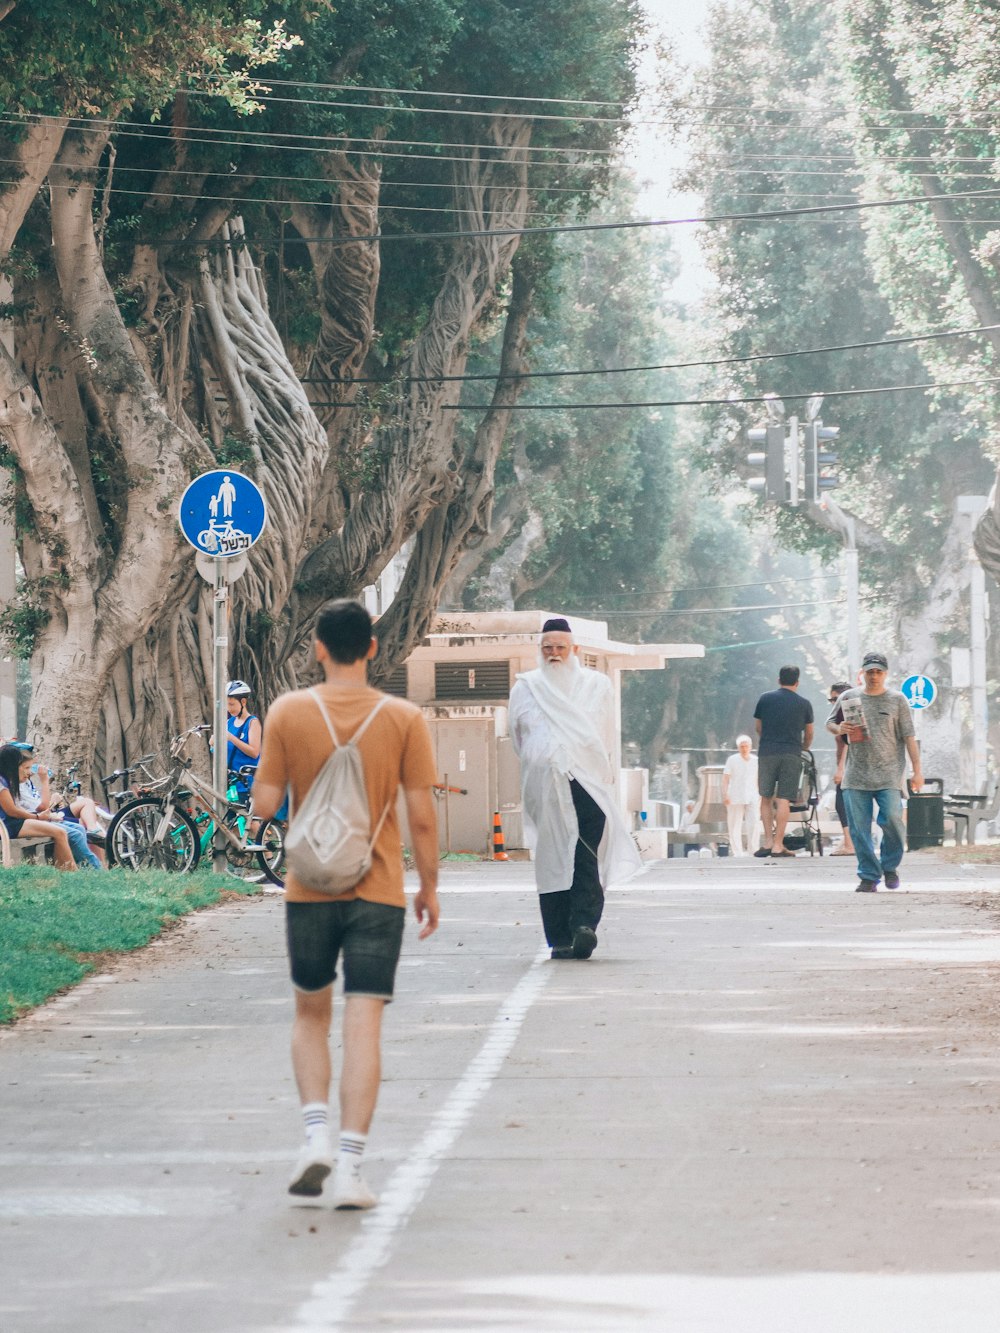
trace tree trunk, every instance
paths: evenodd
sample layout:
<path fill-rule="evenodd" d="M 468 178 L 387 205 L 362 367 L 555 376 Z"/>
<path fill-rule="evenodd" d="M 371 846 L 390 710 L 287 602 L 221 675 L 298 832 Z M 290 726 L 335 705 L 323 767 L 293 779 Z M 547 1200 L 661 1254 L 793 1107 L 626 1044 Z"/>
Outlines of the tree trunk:
<path fill-rule="evenodd" d="M 53 257 L 65 317 L 62 361 L 65 374 L 72 374 L 114 438 L 130 488 L 116 548 L 109 551 L 106 532 L 94 528 L 94 509 L 84 498 L 91 478 L 79 474 L 32 384 L 5 358 L 3 375 L 15 392 L 6 394 L 3 424 L 36 520 L 34 534 L 25 544 L 25 569 L 44 623 L 37 636 L 32 664 L 34 685 L 29 726 L 52 759 L 73 758 L 89 764 L 103 696 L 116 662 L 180 595 L 188 576 L 180 557 L 175 511 L 192 459 L 205 452 L 197 436 L 170 421 L 125 328 L 98 254 L 93 224 L 93 172 L 106 144 L 107 130 L 67 132 L 50 172 Z"/>
<path fill-rule="evenodd" d="M 376 580 L 388 561 L 422 526 L 434 509 L 451 504 L 461 486 L 453 446 L 458 386 L 446 380 L 465 371 L 470 337 L 486 313 L 508 271 L 520 237 L 504 234 L 524 226 L 528 203 L 524 150 L 531 136 L 527 121 L 493 122 L 490 136 L 502 152 L 486 160 L 473 149 L 469 161 L 457 164 L 454 188 L 455 210 L 473 234 L 455 243 L 452 259 L 427 322 L 399 373 L 410 382 L 375 428 L 368 452 L 369 475 L 363 490 L 353 495 L 343 526 L 314 549 L 299 571 L 298 640 L 304 633 L 317 606 L 330 595 L 353 595 Z"/>
<path fill-rule="evenodd" d="M 404 577 L 393 603 L 377 624 L 380 650 L 375 667 L 375 680 L 384 681 L 395 665 L 405 659 L 428 631 L 444 588 L 469 541 L 488 532 L 493 499 L 495 466 L 510 420 L 510 409 L 520 397 L 524 381 L 517 377 L 522 370 L 527 329 L 535 286 L 515 265 L 512 295 L 507 314 L 498 383 L 489 409 L 478 427 L 470 454 L 462 460 L 460 472 L 462 483 L 452 502 L 433 511 L 415 538 Z"/>

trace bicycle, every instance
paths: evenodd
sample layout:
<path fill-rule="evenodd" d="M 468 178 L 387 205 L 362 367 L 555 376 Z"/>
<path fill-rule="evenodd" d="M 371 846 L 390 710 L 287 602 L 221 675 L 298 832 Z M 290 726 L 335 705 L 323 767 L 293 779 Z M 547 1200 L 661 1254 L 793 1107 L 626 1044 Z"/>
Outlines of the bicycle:
<path fill-rule="evenodd" d="M 149 782 L 135 798 L 120 806 L 113 817 L 106 836 L 110 860 L 131 869 L 157 868 L 178 872 L 192 871 L 198 865 L 202 849 L 202 832 L 196 822 L 196 813 L 201 810 L 212 820 L 212 835 L 219 831 L 224 837 L 228 869 L 242 878 L 253 861 L 268 879 L 281 886 L 280 870 L 284 856 L 284 833 L 277 821 L 265 820 L 257 831 L 257 840 L 249 843 L 247 836 L 253 813 L 248 805 L 230 800 L 191 770 L 191 760 L 183 754 L 192 736 L 212 731 L 208 724 L 198 724 L 175 738 L 169 747 L 170 769 L 166 776 Z"/>
<path fill-rule="evenodd" d="M 256 883 L 268 877 L 274 882 L 283 885 L 284 873 L 284 840 L 287 829 L 284 822 L 275 818 L 261 825 L 256 836 L 241 854 L 236 848 L 227 845 L 227 872 L 249 883 Z M 226 817 L 227 826 L 234 830 L 245 840 L 247 827 L 252 827 L 252 815 L 247 803 L 239 798 L 238 789 L 240 783 L 246 784 L 255 772 L 254 766 L 246 766 L 236 771 L 230 770 L 228 776 L 227 799 L 231 808 Z M 211 811 L 199 804 L 196 811 L 190 811 L 200 834 L 200 856 L 212 856 L 215 822 Z M 271 867 L 270 877 L 261 870 L 254 850 L 258 845 L 262 846 Z"/>
<path fill-rule="evenodd" d="M 99 779 L 105 795 L 104 805 L 110 810 L 112 804 L 116 810 L 144 793 L 158 781 L 148 766 L 157 758 L 156 754 L 147 754 L 139 758 L 130 766 L 119 769 Z M 127 781 L 136 773 L 140 773 L 145 781 L 132 785 L 127 785 L 116 791 L 110 790 L 111 784 L 123 778 Z"/>

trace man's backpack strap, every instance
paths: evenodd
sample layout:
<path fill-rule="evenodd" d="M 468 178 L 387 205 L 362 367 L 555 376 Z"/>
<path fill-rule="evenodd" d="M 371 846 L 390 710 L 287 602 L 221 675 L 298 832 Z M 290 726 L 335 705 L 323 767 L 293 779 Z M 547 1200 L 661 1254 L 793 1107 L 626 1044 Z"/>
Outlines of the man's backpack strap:
<path fill-rule="evenodd" d="M 340 748 L 341 744 L 332 723 L 326 708 L 322 702 L 318 693 L 315 688 L 310 687 L 308 691 L 313 698 L 323 717 L 334 744 L 335 748 Z M 368 716 L 354 734 L 349 744 L 356 744 L 379 711 L 388 700 L 384 695 L 376 704 Z"/>
<path fill-rule="evenodd" d="M 315 688 L 310 687 L 309 692 L 320 710 L 332 738 L 335 748 L 340 748 L 341 744 L 334 729 L 326 708 L 322 702 Z M 388 696 L 383 696 L 378 701 L 368 716 L 356 731 L 348 744 L 355 745 L 381 708 L 388 702 Z M 391 800 L 385 805 L 371 838 L 371 847 L 375 843 L 391 807 Z"/>

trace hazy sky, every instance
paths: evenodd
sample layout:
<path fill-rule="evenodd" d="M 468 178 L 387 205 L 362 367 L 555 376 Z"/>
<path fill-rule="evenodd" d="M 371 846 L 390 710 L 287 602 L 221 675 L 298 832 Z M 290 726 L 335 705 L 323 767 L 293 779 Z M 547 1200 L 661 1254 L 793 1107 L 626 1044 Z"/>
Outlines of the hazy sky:
<path fill-rule="evenodd" d="M 672 186 L 671 177 L 685 164 L 684 146 L 672 141 L 666 128 L 638 127 L 635 137 L 635 150 L 625 158 L 643 185 L 641 200 L 642 208 L 650 217 L 661 218 L 698 216 L 702 210 L 702 199 L 698 194 L 681 193 Z M 644 7 L 656 32 L 670 41 L 685 64 L 699 64 L 707 57 L 704 33 L 710 0 L 644 0 Z M 708 280 L 700 259 L 697 227 L 670 228 L 671 238 L 682 264 L 682 272 L 671 294 L 683 300 L 696 300 Z M 656 79 L 656 72 L 651 59 L 643 71 L 646 82 L 652 85 Z"/>

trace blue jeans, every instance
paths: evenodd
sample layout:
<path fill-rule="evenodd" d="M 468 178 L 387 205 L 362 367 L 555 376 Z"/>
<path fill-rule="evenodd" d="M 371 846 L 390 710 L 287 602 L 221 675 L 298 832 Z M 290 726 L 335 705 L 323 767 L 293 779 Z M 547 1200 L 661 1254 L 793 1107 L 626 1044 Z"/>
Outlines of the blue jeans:
<path fill-rule="evenodd" d="M 84 866 L 100 870 L 103 868 L 99 859 L 91 849 L 87 841 L 86 830 L 82 824 L 66 819 L 62 826 L 66 833 L 72 854 L 77 865 Z"/>
<path fill-rule="evenodd" d="M 899 788 L 872 790 L 842 789 L 849 827 L 857 857 L 859 878 L 876 884 L 883 875 L 896 870 L 903 857 L 905 828 L 902 818 L 902 798 Z M 877 808 L 877 822 L 883 833 L 880 854 L 881 864 L 875 854 L 871 830 L 873 814 Z"/>

